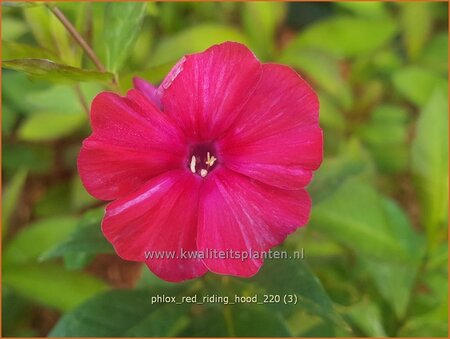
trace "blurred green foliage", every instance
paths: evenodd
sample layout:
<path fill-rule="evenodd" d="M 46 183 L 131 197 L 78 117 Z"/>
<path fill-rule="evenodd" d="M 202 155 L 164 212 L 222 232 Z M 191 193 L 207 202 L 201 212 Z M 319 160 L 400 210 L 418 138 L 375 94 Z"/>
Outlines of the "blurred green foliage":
<path fill-rule="evenodd" d="M 448 12 L 446 3 L 386 3 L 382 2 L 298 3 L 262 2 L 240 3 L 120 3 L 62 2 L 56 4 L 107 68 L 99 71 L 48 7 L 55 4 L 2 3 L 2 91 L 3 257 L 2 268 L 3 336 L 305 336 L 448 336 L 448 248 L 447 241 L 448 205 Z M 247 44 L 262 61 L 285 63 L 296 69 L 318 92 L 321 105 L 320 118 L 325 137 L 325 160 L 309 188 L 314 204 L 310 225 L 290 236 L 282 247 L 289 250 L 306 249 L 306 260 L 267 262 L 260 273 L 252 279 L 224 278 L 211 274 L 195 281 L 174 285 L 162 282 L 145 269 L 123 290 L 116 289 L 118 283 L 100 274 L 94 263 L 101 257 L 114 258 L 113 250 L 100 231 L 103 209 L 83 188 L 76 172 L 76 158 L 82 139 L 89 134 L 87 111 L 93 96 L 101 90 L 129 90 L 134 74 L 158 84 L 179 58 L 229 39 Z M 149 298 L 157 293 L 172 295 L 296 294 L 301 300 L 297 305 L 152 305 Z M 53 320 L 45 324 L 35 325 L 45 314 Z"/>

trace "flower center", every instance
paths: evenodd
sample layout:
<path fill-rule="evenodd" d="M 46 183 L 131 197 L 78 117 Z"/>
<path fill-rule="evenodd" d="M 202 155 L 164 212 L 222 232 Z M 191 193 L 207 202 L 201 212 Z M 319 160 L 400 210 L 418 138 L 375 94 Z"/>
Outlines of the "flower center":
<path fill-rule="evenodd" d="M 189 160 L 188 166 L 191 172 L 201 176 L 201 177 L 205 177 L 217 166 L 218 160 L 215 156 L 216 153 L 214 145 L 210 143 L 206 144 L 198 144 L 193 146 Z"/>

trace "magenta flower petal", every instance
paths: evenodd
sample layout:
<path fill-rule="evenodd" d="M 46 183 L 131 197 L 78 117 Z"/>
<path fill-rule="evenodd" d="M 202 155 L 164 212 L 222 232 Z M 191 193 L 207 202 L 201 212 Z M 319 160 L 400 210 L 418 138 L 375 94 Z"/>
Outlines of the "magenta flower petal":
<path fill-rule="evenodd" d="M 261 75 L 261 65 L 250 50 L 241 44 L 228 42 L 223 44 L 214 46 L 202 53 L 187 56 L 176 65 L 162 85 L 161 89 L 163 93 L 162 100 L 164 111 L 175 120 L 188 136 L 196 140 L 206 140 L 216 138 L 225 132 L 239 115 L 241 109 L 253 91 Z"/>
<path fill-rule="evenodd" d="M 287 189 L 296 189 L 301 188 L 308 184 L 312 176 L 312 171 L 318 168 L 322 159 L 322 132 L 318 125 L 318 112 L 319 106 L 317 96 L 308 84 L 294 71 L 286 66 L 271 64 L 264 64 L 262 78 L 253 94 L 243 109 L 239 119 L 235 123 L 236 128 L 222 139 L 220 146 L 224 161 L 231 169 L 268 184 Z"/>
<path fill-rule="evenodd" d="M 180 281 L 197 277 L 208 271 L 200 259 L 192 259 L 180 257 L 181 249 L 192 252 L 196 250 L 197 224 L 197 207 L 198 197 L 201 180 L 182 170 L 168 172 L 151 180 L 137 191 L 109 204 L 106 209 L 106 214 L 102 224 L 102 229 L 105 235 L 114 246 L 116 251 L 123 259 L 135 261 L 144 261 L 153 273 L 168 281 Z M 148 260 L 145 255 L 154 257 Z M 172 258 L 170 253 L 179 258 Z"/>
<path fill-rule="evenodd" d="M 170 122 L 167 117 L 160 113 L 140 92 L 133 90 L 124 98 L 112 93 L 105 92 L 100 94 L 94 99 L 91 109 L 92 135 L 84 141 L 78 160 L 78 169 L 82 180 L 89 193 L 102 200 L 111 200 L 122 196 L 138 188 L 154 176 L 172 168 L 179 167 L 182 161 L 185 150 L 181 145 L 183 136 Z"/>
<path fill-rule="evenodd" d="M 107 200 L 111 200 L 124 195 L 140 187 L 149 179 L 158 174 L 174 168 L 178 162 L 178 158 L 167 152 L 149 149 L 134 149 L 130 147 L 123 147 L 109 144 L 104 141 L 100 141 L 93 138 L 89 138 L 84 141 L 82 149 L 79 156 L 79 170 L 85 186 L 90 193 L 100 199 Z"/>
<path fill-rule="evenodd" d="M 282 242 L 286 236 L 308 221 L 311 204 L 308 194 L 303 190 L 283 190 L 250 180 L 244 176 L 224 168 L 220 168 L 213 172 L 202 188 L 199 212 L 198 249 L 205 251 L 233 251 L 237 253 L 249 253 L 258 252 L 259 254 Z M 246 260 L 236 259 L 208 258 L 204 260 L 206 266 L 212 271 L 217 273 L 247 277 L 256 274 L 264 261 L 254 256 Z"/>
<path fill-rule="evenodd" d="M 158 91 L 158 87 L 154 86 L 146 81 L 138 77 L 134 77 L 133 79 L 133 83 L 134 87 L 135 88 L 139 90 L 146 95 L 149 100 L 154 103 L 157 107 L 161 109 L 162 106 L 161 103 L 160 95 Z"/>

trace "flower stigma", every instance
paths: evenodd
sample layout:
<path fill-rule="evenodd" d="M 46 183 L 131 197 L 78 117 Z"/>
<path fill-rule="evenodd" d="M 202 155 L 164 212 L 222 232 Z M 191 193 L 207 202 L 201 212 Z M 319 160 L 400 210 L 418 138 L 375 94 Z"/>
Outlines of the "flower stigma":
<path fill-rule="evenodd" d="M 195 165 L 196 167 L 196 158 L 194 154 L 191 159 L 190 168 L 191 172 L 194 173 L 196 172 Z"/>
<path fill-rule="evenodd" d="M 214 155 L 215 149 L 212 144 L 198 144 L 200 145 L 195 145 L 192 149 L 190 160 L 188 167 L 192 173 L 199 175 L 204 179 L 212 169 L 213 170 L 217 164 L 218 160 Z"/>

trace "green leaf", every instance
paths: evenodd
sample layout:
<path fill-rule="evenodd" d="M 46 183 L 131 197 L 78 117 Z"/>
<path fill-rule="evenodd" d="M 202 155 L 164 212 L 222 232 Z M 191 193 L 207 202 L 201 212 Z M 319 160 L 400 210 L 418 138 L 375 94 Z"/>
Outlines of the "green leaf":
<path fill-rule="evenodd" d="M 135 65 L 140 68 L 145 65 L 153 48 L 156 36 L 156 28 L 154 24 L 147 22 L 145 22 L 135 41 L 135 47 L 130 55 L 130 57 L 127 63 L 129 69 L 130 69 L 134 72 Z M 150 5 L 155 3 L 147 3 L 150 9 Z"/>
<path fill-rule="evenodd" d="M 79 66 L 80 56 L 80 49 L 77 44 L 74 43 L 67 30 L 58 18 L 45 6 L 38 6 L 31 8 L 26 8 L 23 12 L 26 20 L 35 38 L 41 47 L 49 51 L 58 56 L 58 61 L 73 66 Z"/>
<path fill-rule="evenodd" d="M 404 325 L 399 333 L 399 337 L 420 337 L 447 338 L 449 334 L 447 322 L 448 322 L 448 317 L 442 316 L 442 311 L 438 310 L 439 311 L 428 312 L 422 315 L 410 318 Z"/>
<path fill-rule="evenodd" d="M 232 27 L 212 24 L 204 24 L 189 28 L 173 36 L 171 36 L 163 40 L 157 45 L 156 49 L 151 58 L 149 66 L 157 66 L 168 63 L 174 63 L 179 60 L 182 56 L 202 51 L 208 48 L 212 45 L 227 41 L 233 41 L 247 44 L 246 38 L 238 31 Z"/>
<path fill-rule="evenodd" d="M 6 69 L 2 71 L 2 79 L 4 83 L 8 83 L 8 86 L 2 86 L 2 96 L 11 106 L 18 114 L 18 115 L 32 113 L 34 111 L 24 99 L 24 93 L 28 94 L 45 89 L 49 87 L 48 83 L 41 81 L 36 81 L 34 82 L 29 79 L 25 73 L 19 72 L 14 71 Z"/>
<path fill-rule="evenodd" d="M 326 234 L 362 255 L 369 257 L 392 262 L 407 263 L 413 261 L 409 249 L 410 243 L 401 243 L 409 239 L 404 239 L 406 230 L 399 224 L 392 225 L 391 219 L 385 210 L 383 197 L 372 187 L 359 178 L 346 180 L 335 192 L 315 206 L 313 210 L 310 223 Z M 402 233 L 402 238 L 398 238 L 398 232 Z M 415 238 L 411 235 L 411 239 Z"/>
<path fill-rule="evenodd" d="M 336 240 L 355 251 L 364 271 L 370 274 L 377 288 L 388 304 L 390 304 L 399 318 L 405 314 L 414 285 L 418 269 L 424 254 L 425 244 L 424 239 L 415 233 L 405 213 L 392 201 L 384 197 L 368 184 L 360 178 L 346 180 L 335 192 L 314 207 L 311 218 L 311 224 L 328 236 Z"/>
<path fill-rule="evenodd" d="M 6 60 L 2 62 L 2 67 L 19 71 L 24 72 L 33 78 L 39 79 L 43 79 L 51 81 L 68 83 L 89 81 L 104 82 L 108 82 L 112 80 L 113 76 L 111 73 L 87 70 L 66 65 L 59 64 L 47 59 L 39 59 L 29 58 L 27 59 L 22 59 Z"/>
<path fill-rule="evenodd" d="M 446 74 L 448 69 L 448 33 L 440 33 L 433 37 L 428 43 L 423 51 L 420 61 L 425 64 L 428 68 L 443 72 Z"/>
<path fill-rule="evenodd" d="M 2 235 L 4 236 L 9 228 L 10 224 L 10 220 L 13 213 L 17 207 L 27 176 L 27 169 L 20 169 L 14 176 L 8 184 L 5 189 L 3 193 L 2 206 Z"/>
<path fill-rule="evenodd" d="M 443 287 L 448 287 L 448 243 L 443 245 L 436 247 L 429 252 L 428 260 L 427 264 L 418 279 L 418 285 L 420 286 L 415 294 L 410 306 L 407 320 L 399 332 L 399 335 L 406 336 L 415 336 L 419 335 L 430 336 L 430 335 L 448 337 L 448 289 Z M 429 333 L 425 335 L 425 327 Z"/>
<path fill-rule="evenodd" d="M 350 332 L 344 332 L 338 330 L 329 323 L 327 323 L 315 317 L 309 317 L 303 313 L 299 312 L 298 316 L 290 319 L 290 322 L 295 324 L 296 330 L 295 334 L 293 336 L 297 337 L 308 338 L 321 338 L 348 337 Z"/>
<path fill-rule="evenodd" d="M 407 66 L 394 73 L 393 78 L 393 82 L 396 89 L 411 102 L 420 107 L 427 103 L 436 87 L 448 87 L 448 84 L 445 78 L 434 72 L 418 66 Z"/>
<path fill-rule="evenodd" d="M 378 105 L 371 114 L 370 120 L 357 129 L 357 133 L 365 143 L 371 151 L 378 166 L 382 170 L 386 172 L 397 172 L 405 169 L 408 161 L 407 134 L 408 113 L 402 106 L 382 105 Z"/>
<path fill-rule="evenodd" d="M 42 48 L 22 43 L 12 42 L 6 41 L 2 41 L 2 60 L 30 58 L 30 57 L 44 59 L 54 59 L 55 57 L 53 53 Z"/>
<path fill-rule="evenodd" d="M 45 113 L 37 113 L 27 118 L 21 126 L 18 131 L 19 138 L 26 141 L 45 141 L 54 140 L 71 134 L 83 125 L 86 120 L 86 114 L 84 113 L 75 114 L 53 113 Z"/>
<path fill-rule="evenodd" d="M 87 274 L 79 272 L 70 272 L 58 265 L 49 264 L 45 265 L 38 265 L 34 264 L 18 265 L 10 267 L 4 267 L 2 281 L 4 285 L 9 287 L 19 294 L 29 299 L 62 311 L 66 311 L 71 309 L 100 292 L 105 290 L 108 287 L 103 282 Z M 109 312 L 101 312 L 106 315 Z"/>
<path fill-rule="evenodd" d="M 72 66 L 79 67 L 81 66 L 82 50 L 78 44 L 74 42 L 74 39 L 70 36 L 68 31 L 57 17 L 51 12 L 51 17 L 49 21 L 49 28 L 54 42 L 56 42 L 56 47 L 62 64 L 66 64 Z M 77 6 L 81 7 L 84 5 L 80 4 Z M 81 16 L 78 13 L 77 17 Z"/>
<path fill-rule="evenodd" d="M 307 49 L 286 49 L 283 53 L 279 60 L 280 63 L 287 64 L 299 70 L 314 82 L 328 94 L 330 95 L 338 101 L 344 109 L 350 108 L 353 100 L 351 91 L 348 80 L 343 77 L 340 61 L 331 56 L 319 51 Z"/>
<path fill-rule="evenodd" d="M 28 31 L 28 30 L 24 22 L 21 20 L 16 19 L 9 16 L 2 15 L 1 25 L 2 31 L 2 41 L 5 40 L 10 41 L 14 41 L 18 39 Z"/>
<path fill-rule="evenodd" d="M 398 52 L 394 50 L 390 49 L 385 49 L 375 54 L 372 59 L 373 64 L 379 72 L 391 77 L 393 72 L 397 71 L 398 69 L 402 67 L 402 58 Z"/>
<path fill-rule="evenodd" d="M 295 294 L 299 297 L 298 304 L 290 307 L 284 305 L 224 305 L 209 303 L 203 305 L 151 303 L 152 296 L 160 295 L 175 296 L 179 302 L 181 296 L 195 295 L 201 303 L 201 296 L 211 296 L 215 289 L 205 289 L 198 281 L 184 285 L 178 285 L 154 290 L 112 291 L 95 297 L 71 312 L 64 315 L 49 336 L 63 337 L 68 336 L 203 336 L 250 336 L 261 335 L 284 336 L 290 335 L 282 314 L 296 311 L 300 308 L 322 316 L 326 319 L 339 322 L 341 321 L 334 311 L 331 302 L 318 281 L 300 260 L 280 263 L 267 263 L 256 277 L 249 280 L 236 282 L 233 286 L 239 288 L 239 294 L 244 295 L 251 293 Z M 232 292 L 221 290 L 221 295 L 227 295 Z M 206 321 L 211 326 L 203 326 Z M 106 313 L 100 310 L 110 310 Z M 230 300 L 234 299 L 231 293 Z M 98 326 L 99 322 L 105 325 Z"/>
<path fill-rule="evenodd" d="M 36 40 L 40 46 L 49 50 L 56 53 L 56 47 L 54 39 L 53 41 L 52 33 L 50 27 L 50 20 L 52 20 L 52 15 L 50 11 L 44 6 L 38 6 L 40 7 L 25 8 L 23 11 L 24 17 Z"/>
<path fill-rule="evenodd" d="M 51 218 L 41 220 L 29 225 L 19 233 L 9 242 L 4 250 L 3 257 L 4 264 L 14 263 L 14 267 L 19 263 L 24 263 L 36 260 L 40 255 L 60 242 L 66 239 L 73 230 L 74 230 L 77 223 L 77 219 L 73 217 L 53 217 Z"/>
<path fill-rule="evenodd" d="M 370 18 L 381 17 L 386 17 L 386 11 L 385 4 L 381 2 L 335 2 L 334 5 L 341 7 L 350 11 L 359 16 L 364 17 Z"/>
<path fill-rule="evenodd" d="M 420 55 L 425 44 L 429 38 L 432 29 L 433 19 L 430 4 L 426 2 L 417 2 L 413 3 L 398 4 L 401 10 L 401 27 L 403 35 L 403 40 L 409 57 L 413 60 L 417 59 L 419 55 Z"/>
<path fill-rule="evenodd" d="M 249 279 L 248 282 L 254 284 L 255 288 L 265 294 L 294 295 L 298 296 L 298 303 L 295 305 L 291 303 L 289 307 L 282 303 L 267 304 L 275 309 L 275 311 L 287 314 L 300 309 L 329 321 L 342 327 L 346 327 L 346 325 L 334 309 L 331 300 L 322 286 L 319 280 L 301 259 L 298 260 L 284 260 L 280 262 L 275 260 L 267 261 L 256 276 Z"/>
<path fill-rule="evenodd" d="M 383 46 L 393 38 L 397 30 L 396 23 L 388 18 L 378 19 L 371 19 L 346 16 L 334 16 L 330 18 L 322 20 L 308 27 L 303 31 L 288 45 L 286 52 L 290 53 L 296 51 L 300 51 L 308 48 L 321 50 L 337 57 L 354 57 L 368 54 Z"/>
<path fill-rule="evenodd" d="M 426 227 L 430 243 L 436 241 L 435 237 L 439 236 L 439 232 L 445 233 L 446 229 L 446 220 L 448 216 L 448 152 L 448 100 L 447 91 L 436 89 L 426 105 L 421 112 L 417 123 L 415 140 L 414 138 L 411 151 L 412 165 L 412 169 L 421 205 L 421 213 L 422 221 Z"/>
<path fill-rule="evenodd" d="M 95 257 L 95 255 L 87 253 L 69 253 L 65 255 L 64 254 L 63 260 L 64 258 L 64 267 L 68 270 L 80 270 L 84 268 L 89 264 L 92 262 Z"/>
<path fill-rule="evenodd" d="M 149 2 L 147 5 L 147 14 L 151 16 L 158 16 L 159 12 L 159 8 L 156 3 L 152 2 Z"/>
<path fill-rule="evenodd" d="M 133 46 L 135 40 L 140 29 L 146 10 L 146 2 L 118 2 L 116 3 L 109 3 L 105 4 L 103 35 L 103 47 L 105 51 L 106 65 L 107 69 L 115 73 L 119 70 L 126 59 Z"/>
<path fill-rule="evenodd" d="M 395 232 L 394 236 L 397 240 L 400 248 L 403 248 L 410 258 L 407 263 L 400 263 L 390 260 L 378 260 L 371 258 L 360 257 L 363 267 L 374 279 L 375 285 L 387 303 L 391 305 L 399 319 L 402 319 L 405 315 L 412 295 L 412 291 L 415 286 L 415 281 L 420 264 L 424 254 L 424 242 L 422 238 L 412 231 L 412 226 L 401 208 L 392 201 L 384 198 L 383 203 L 388 222 L 389 227 Z"/>
<path fill-rule="evenodd" d="M 242 15 L 243 25 L 246 33 L 249 38 L 250 46 L 262 60 L 268 60 L 272 58 L 274 51 L 275 34 L 278 27 L 284 18 L 286 13 L 286 4 L 281 2 L 247 2 L 243 4 Z"/>
<path fill-rule="evenodd" d="M 61 112 L 61 114 L 74 113 L 79 113 L 85 111 L 73 86 L 62 84 L 57 84 L 43 90 L 40 90 L 24 93 L 24 101 L 30 109 L 31 113 L 38 112 Z M 94 96 L 99 93 L 102 89 L 101 85 L 93 83 L 83 83 L 79 85 L 79 87 L 89 107 Z"/>
<path fill-rule="evenodd" d="M 365 335 L 363 336 L 372 337 L 388 337 L 384 328 L 380 310 L 376 303 L 370 301 L 370 300 L 365 299 L 361 302 L 356 304 L 351 305 L 345 312 L 345 317 L 350 319 L 349 321 L 363 331 Z"/>
<path fill-rule="evenodd" d="M 49 334 L 50 337 L 114 337 L 121 336 L 152 337 L 175 336 L 185 327 L 188 322 L 187 304 L 175 305 L 170 303 L 166 304 L 160 303 L 151 303 L 152 296 L 160 295 L 179 296 L 184 290 L 183 285 L 177 285 L 172 288 L 161 290 L 116 290 L 98 295 L 63 316 Z"/>
<path fill-rule="evenodd" d="M 449 249 L 448 243 L 442 243 L 431 251 L 430 253 L 430 257 L 427 263 L 427 269 L 431 271 L 442 272 L 446 274 L 448 270 L 448 259 L 449 253 L 448 249 Z"/>
<path fill-rule="evenodd" d="M 373 167 L 367 154 L 365 154 L 360 144 L 355 140 L 351 140 L 343 149 L 340 156 L 326 158 L 319 169 L 315 174 L 312 183 L 309 185 L 308 190 L 312 197 L 314 204 L 317 204 L 331 196 L 337 190 L 341 187 L 341 185 L 349 179 L 356 177 L 369 178 L 373 178 Z"/>
<path fill-rule="evenodd" d="M 210 306 L 205 309 L 199 314 L 194 314 L 192 322 L 188 328 L 180 334 L 183 337 L 287 337 L 292 336 L 283 318 L 278 314 L 274 314 L 264 305 L 228 305 L 222 307 Z M 210 324 L 205 327 L 205 323 Z"/>
<path fill-rule="evenodd" d="M 420 277 L 418 281 L 421 287 L 416 294 L 410 307 L 411 311 L 407 320 L 398 333 L 402 336 L 420 336 L 448 337 L 448 289 L 443 287 L 448 287 L 448 249 L 447 245 L 437 249 L 440 251 L 445 249 L 445 260 L 437 270 L 427 268 Z M 430 261 L 434 258 L 437 253 L 434 251 L 430 251 Z"/>
<path fill-rule="evenodd" d="M 113 253 L 114 251 L 112 247 L 103 234 L 100 226 L 102 218 L 104 214 L 104 208 L 100 208 L 88 212 L 80 221 L 77 227 L 64 242 L 58 244 L 43 254 L 39 259 L 43 261 L 67 255 L 84 254 Z"/>

